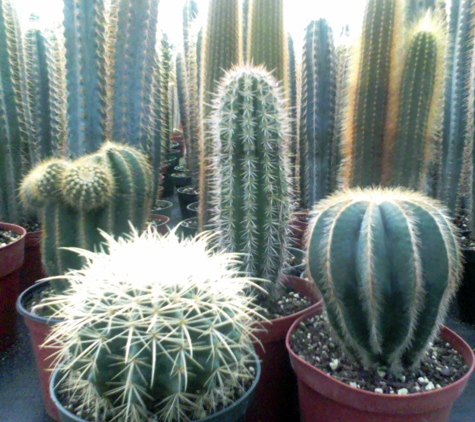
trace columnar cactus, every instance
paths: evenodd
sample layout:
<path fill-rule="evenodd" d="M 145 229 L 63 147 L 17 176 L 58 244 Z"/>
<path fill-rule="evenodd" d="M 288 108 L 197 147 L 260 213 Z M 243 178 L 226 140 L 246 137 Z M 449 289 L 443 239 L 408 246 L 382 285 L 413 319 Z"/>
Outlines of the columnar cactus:
<path fill-rule="evenodd" d="M 475 2 L 468 0 L 453 0 L 450 16 L 450 28 L 448 61 L 449 65 L 445 96 L 445 113 L 441 155 L 442 157 L 439 197 L 448 207 L 454 216 L 460 214 L 462 206 L 467 208 L 463 211 L 471 215 L 475 208 L 473 203 L 474 199 L 473 191 L 474 187 L 473 154 L 475 111 L 474 103 L 475 93 L 475 38 L 473 34 L 475 23 Z M 472 229 L 475 220 L 472 215 L 471 219 Z"/>
<path fill-rule="evenodd" d="M 418 23 L 409 37 L 408 48 L 402 72 L 402 77 L 399 89 L 398 101 L 389 105 L 389 116 L 386 130 L 395 132 L 386 138 L 388 153 L 385 155 L 387 162 L 383 162 L 383 185 L 402 186 L 417 190 L 424 190 L 427 184 L 428 166 L 432 159 L 435 146 L 434 141 L 443 106 L 443 94 L 445 70 L 445 57 L 446 41 L 445 32 L 439 23 L 428 14 Z"/>
<path fill-rule="evenodd" d="M 90 250 L 98 248 L 101 240 L 98 228 L 117 237 L 130 232 L 130 223 L 139 230 L 143 228 L 151 206 L 153 183 L 151 170 L 144 155 L 134 148 L 107 143 L 95 154 L 83 157 L 73 162 L 59 159 L 53 159 L 41 164 L 31 171 L 24 180 L 21 187 L 21 196 L 26 208 L 39 209 L 43 229 L 42 244 L 43 263 L 49 275 L 59 275 L 71 269 L 79 269 L 83 262 L 78 255 L 61 248 L 66 247 L 79 247 Z"/>
<path fill-rule="evenodd" d="M 244 269 L 253 276 L 270 280 L 268 289 L 272 293 L 279 280 L 282 268 L 286 264 L 288 251 L 289 226 L 291 211 L 291 189 L 288 150 L 289 125 L 284 99 L 275 79 L 264 68 L 236 67 L 225 75 L 220 85 L 213 107 L 211 132 L 212 136 L 211 167 L 211 226 L 221 233 L 217 243 L 226 250 L 243 253 Z"/>
<path fill-rule="evenodd" d="M 200 228 L 203 229 L 208 223 L 209 199 L 210 189 L 207 181 L 211 176 L 209 162 L 211 143 L 206 123 L 211 110 L 210 105 L 218 84 L 225 72 L 243 61 L 242 13 L 240 0 L 211 0 L 209 5 L 208 16 L 204 37 L 202 44 L 201 56 L 198 61 L 201 65 L 200 82 L 200 119 L 201 123 L 200 132 L 200 155 L 199 210 Z"/>
<path fill-rule="evenodd" d="M 296 182 L 298 179 L 297 161 L 298 163 L 298 138 L 299 134 L 298 119 L 298 95 L 297 72 L 298 65 L 296 61 L 295 51 L 293 39 L 289 33 L 287 37 L 288 43 L 288 53 L 289 61 L 288 59 L 289 73 L 289 104 L 290 106 L 289 113 L 291 129 L 290 146 L 291 174 L 294 185 L 293 191 L 296 192 L 297 187 Z"/>
<path fill-rule="evenodd" d="M 308 240 L 308 271 L 322 293 L 329 321 L 337 337 L 349 351 L 365 365 L 384 365 L 394 372 L 406 367 L 417 367 L 422 355 L 438 331 L 447 309 L 449 301 L 455 291 L 462 272 L 461 255 L 456 228 L 438 202 L 421 194 L 401 189 L 374 189 L 344 190 L 318 203 L 314 210 Z"/>
<path fill-rule="evenodd" d="M 300 170 L 300 195 L 302 208 L 309 209 L 317 202 L 331 193 L 336 187 L 335 168 L 337 164 L 333 146 L 335 125 L 336 89 L 337 80 L 336 67 L 336 57 L 332 30 L 326 20 L 311 21 L 307 27 L 303 52 L 300 124 L 299 138 Z"/>
<path fill-rule="evenodd" d="M 399 55 L 404 25 L 402 0 L 368 0 L 365 11 L 362 36 L 359 48 L 355 50 L 349 77 L 350 84 L 348 93 L 342 149 L 342 153 L 345 161 L 341 175 L 344 186 L 368 186 L 380 183 L 382 171 L 383 143 L 386 121 L 388 117 L 388 104 L 392 101 L 398 85 L 398 78 L 394 71 L 400 67 Z"/>
<path fill-rule="evenodd" d="M 159 62 L 160 66 L 160 80 L 159 84 L 160 88 L 160 116 L 162 141 L 161 145 L 164 153 L 169 153 L 171 148 L 172 118 L 172 111 L 170 107 L 170 84 L 173 77 L 173 70 L 174 72 L 172 46 L 168 39 L 167 35 L 163 33 L 160 43 L 160 58 Z"/>
<path fill-rule="evenodd" d="M 249 278 L 241 276 L 236 265 L 237 258 L 234 254 L 212 252 L 208 246 L 208 236 L 180 242 L 174 232 L 164 236 L 148 230 L 139 236 L 135 231 L 129 238 L 117 240 L 104 235 L 108 252 L 79 251 L 88 261 L 82 270 L 69 272 L 66 276 L 71 286 L 64 294 L 50 299 L 58 306 L 62 321 L 54 326 L 53 332 L 46 342 L 52 342 L 59 347 L 57 362 L 65 373 L 64 386 L 70 396 L 79 401 L 75 411 L 78 417 L 96 421 L 103 420 L 104 414 L 116 421 L 141 422 L 156 420 L 167 422 L 187 422 L 201 419 L 232 403 L 235 397 L 245 393 L 245 383 L 257 377 L 252 342 L 251 324 L 259 320 L 258 309 L 245 291 L 255 286 Z M 178 256 L 188 263 L 184 266 L 176 265 Z"/>

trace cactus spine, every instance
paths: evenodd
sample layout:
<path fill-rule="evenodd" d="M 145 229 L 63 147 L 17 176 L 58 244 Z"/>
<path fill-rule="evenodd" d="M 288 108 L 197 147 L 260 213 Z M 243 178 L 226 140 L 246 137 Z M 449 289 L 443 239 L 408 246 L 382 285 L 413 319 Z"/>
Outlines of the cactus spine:
<path fill-rule="evenodd" d="M 473 205 L 473 151 L 475 111 L 474 105 L 475 91 L 475 2 L 468 0 L 453 0 L 451 9 L 449 61 L 449 65 L 445 96 L 445 112 L 442 151 L 441 176 L 439 186 L 439 197 L 448 207 L 455 217 L 462 212 L 462 207 L 467 208 L 463 211 L 471 215 L 475 209 Z M 475 220 L 471 217 L 472 229 Z"/>
<path fill-rule="evenodd" d="M 356 49 L 349 77 L 350 82 L 347 102 L 342 149 L 342 154 L 345 160 L 341 175 L 344 186 L 368 186 L 380 183 L 382 171 L 383 143 L 389 102 L 398 100 L 394 95 L 398 82 L 398 77 L 390 71 L 399 68 L 399 52 L 402 38 L 400 34 L 403 27 L 403 9 L 401 0 L 368 0 L 365 11 L 361 43 L 360 47 Z"/>
<path fill-rule="evenodd" d="M 317 202 L 331 193 L 336 187 L 335 171 L 336 161 L 333 155 L 335 148 L 333 148 L 335 124 L 336 90 L 337 79 L 336 68 L 336 56 L 333 41 L 333 34 L 327 20 L 322 19 L 310 22 L 307 27 L 303 53 L 302 74 L 302 91 L 300 122 L 300 145 L 299 149 L 300 159 L 300 195 L 302 208 L 309 209 Z"/>
<path fill-rule="evenodd" d="M 204 122 L 209 118 L 211 100 L 219 81 L 226 71 L 243 62 L 243 54 L 242 45 L 243 41 L 242 30 L 241 2 L 237 0 L 210 0 L 207 23 L 202 48 L 200 82 L 203 86 L 200 90 L 200 119 L 202 123 L 200 130 L 200 159 L 199 210 L 200 228 L 203 229 L 208 223 L 208 213 L 210 189 L 208 183 L 211 176 L 210 172 L 209 161 L 211 149 L 211 141 L 207 135 L 208 131 Z"/>
<path fill-rule="evenodd" d="M 404 367 L 417 367 L 422 355 L 437 332 L 445 315 L 450 299 L 455 291 L 462 272 L 461 253 L 455 228 L 439 203 L 418 193 L 397 189 L 354 189 L 340 192 L 320 202 L 315 208 L 308 243 L 308 271 L 322 293 L 329 321 L 341 343 L 366 366 L 374 364 L 388 366 L 393 373 Z"/>
<path fill-rule="evenodd" d="M 243 253 L 244 270 L 254 276 L 272 281 L 268 288 L 271 293 L 276 292 L 273 286 L 278 285 L 281 271 L 287 260 L 288 234 L 291 210 L 291 188 L 288 149 L 289 125 L 281 89 L 277 87 L 276 81 L 264 68 L 238 67 L 226 74 L 221 83 L 214 103 L 211 130 L 213 140 L 211 174 L 212 198 L 211 217 L 212 227 L 221 233 L 218 243 L 225 250 Z"/>
<path fill-rule="evenodd" d="M 21 196 L 26 208 L 39 208 L 43 230 L 42 244 L 43 262 L 49 275 L 59 275 L 70 269 L 79 269 L 84 262 L 75 253 L 59 248 L 68 247 L 79 247 L 90 250 L 97 248 L 101 240 L 98 228 L 117 237 L 130 232 L 129 222 L 139 230 L 144 226 L 151 204 L 153 184 L 151 170 L 144 155 L 134 148 L 107 143 L 95 154 L 83 157 L 73 162 L 58 159 L 54 159 L 41 164 L 32 170 L 22 182 Z"/>
<path fill-rule="evenodd" d="M 428 167 L 433 155 L 435 132 L 443 104 L 443 97 L 446 43 L 444 30 L 428 13 L 418 24 L 409 38 L 408 49 L 403 68 L 398 105 L 398 110 L 392 110 L 392 104 L 389 105 L 389 111 L 388 128 L 392 126 L 395 131 L 394 144 L 387 140 L 387 163 L 383 163 L 385 171 L 383 173 L 383 183 L 387 185 L 408 187 L 417 190 L 424 190 L 427 183 Z"/>
<path fill-rule="evenodd" d="M 239 276 L 235 254 L 211 253 L 206 237 L 179 242 L 175 234 L 171 233 L 164 237 L 149 230 L 140 235 L 135 232 L 129 239 L 117 241 L 106 236 L 108 253 L 81 251 L 89 261 L 82 270 L 69 273 L 67 277 L 71 286 L 65 294 L 54 298 L 63 317 L 47 341 L 59 345 L 57 361 L 67 378 L 64 388 L 78 400 L 77 417 L 92 411 L 92 420 L 99 421 L 105 413 L 115 420 L 138 422 L 157 420 L 168 422 L 186 422 L 203 419 L 217 411 L 218 406 L 231 404 L 236 393 L 240 397 L 245 391 L 244 383 L 257 377 L 252 342 L 251 324 L 261 319 L 251 297 L 245 296 L 245 290 L 254 286 L 251 280 Z M 177 270 L 175 266 L 177 253 L 192 264 Z M 90 343 L 91 336 L 101 338 L 98 342 Z"/>

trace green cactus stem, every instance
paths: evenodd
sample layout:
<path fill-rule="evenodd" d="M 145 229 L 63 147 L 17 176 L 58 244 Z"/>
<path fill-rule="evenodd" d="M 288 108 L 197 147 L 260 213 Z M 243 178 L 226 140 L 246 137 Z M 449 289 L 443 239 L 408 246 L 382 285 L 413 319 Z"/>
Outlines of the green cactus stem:
<path fill-rule="evenodd" d="M 437 201 L 418 193 L 400 189 L 376 189 L 364 189 L 344 190 L 318 203 L 314 210 L 308 240 L 308 272 L 322 293 L 328 318 L 338 339 L 365 366 L 388 366 L 391 372 L 396 373 L 403 368 L 416 368 L 423 354 L 436 335 L 446 313 L 451 296 L 455 293 L 462 272 L 461 253 L 456 229 L 448 216 Z"/>
<path fill-rule="evenodd" d="M 212 228 L 220 233 L 219 246 L 226 250 L 243 253 L 244 270 L 254 276 L 272 281 L 267 288 L 271 294 L 276 292 L 282 270 L 288 259 L 288 244 L 291 209 L 291 187 L 288 151 L 289 123 L 284 99 L 275 79 L 264 68 L 236 67 L 225 75 L 220 85 L 214 102 L 211 131 L 213 144 L 210 158 L 212 171 L 210 181 L 212 201 L 210 211 Z"/>
<path fill-rule="evenodd" d="M 334 179 L 335 171 L 331 166 L 336 162 L 332 154 L 336 148 L 333 148 L 335 124 L 336 90 L 337 79 L 336 68 L 336 57 L 332 30 L 326 20 L 311 21 L 307 27 L 303 52 L 302 73 L 302 93 L 300 119 L 300 144 L 299 148 L 300 160 L 300 188 L 301 208 L 310 209 L 314 204 L 328 195 L 335 189 L 336 179 Z"/>

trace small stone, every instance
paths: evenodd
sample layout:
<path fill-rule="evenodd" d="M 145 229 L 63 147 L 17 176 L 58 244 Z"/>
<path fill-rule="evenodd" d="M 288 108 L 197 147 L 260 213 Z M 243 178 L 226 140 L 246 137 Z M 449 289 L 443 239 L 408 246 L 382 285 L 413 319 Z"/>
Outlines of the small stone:
<path fill-rule="evenodd" d="M 425 377 L 419 377 L 417 380 L 418 383 L 422 385 L 425 385 L 429 383 L 429 380 Z"/>
<path fill-rule="evenodd" d="M 383 394 L 383 389 L 379 388 L 375 388 L 374 391 L 374 392 Z"/>
<path fill-rule="evenodd" d="M 383 378 L 386 376 L 386 372 L 383 370 L 378 369 L 378 371 L 377 372 L 380 377 Z"/>
<path fill-rule="evenodd" d="M 421 389 L 417 384 L 416 386 L 415 384 L 414 389 L 416 392 L 420 392 L 421 390 Z"/>
<path fill-rule="evenodd" d="M 359 388 L 359 385 L 355 382 L 350 382 L 349 385 L 355 388 Z"/>
<path fill-rule="evenodd" d="M 430 382 L 425 386 L 425 390 L 427 391 L 434 390 L 435 388 L 434 384 L 431 382 Z"/>
<path fill-rule="evenodd" d="M 436 384 L 435 388 L 436 386 L 436 389 L 438 389 L 442 388 L 440 384 Z"/>
<path fill-rule="evenodd" d="M 444 366 L 440 371 L 440 373 L 444 376 L 451 376 L 452 374 L 452 370 L 448 366 Z"/>
<path fill-rule="evenodd" d="M 332 370 L 335 370 L 339 367 L 340 363 L 338 359 L 333 359 L 330 363 L 329 365 Z"/>
<path fill-rule="evenodd" d="M 397 390 L 397 394 L 400 395 L 407 395 L 409 391 L 408 390 L 407 388 L 404 388 Z"/>

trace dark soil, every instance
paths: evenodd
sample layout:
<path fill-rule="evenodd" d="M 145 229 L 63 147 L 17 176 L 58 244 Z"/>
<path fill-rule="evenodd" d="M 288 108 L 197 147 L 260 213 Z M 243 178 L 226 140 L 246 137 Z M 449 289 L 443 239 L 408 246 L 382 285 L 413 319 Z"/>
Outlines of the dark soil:
<path fill-rule="evenodd" d="M 47 318 L 52 317 L 55 312 L 55 308 L 48 306 L 43 306 L 35 308 L 34 307 L 42 303 L 44 300 L 54 296 L 56 296 L 56 292 L 52 286 L 48 286 L 42 290 L 38 292 L 38 291 L 31 297 L 29 301 L 25 303 L 25 308 L 30 312 L 36 315 Z"/>
<path fill-rule="evenodd" d="M 41 226 L 40 225 L 37 221 L 33 220 L 24 220 L 21 225 L 23 227 L 30 233 L 36 232 L 41 230 Z"/>
<path fill-rule="evenodd" d="M 198 228 L 198 219 L 196 218 L 192 218 L 190 219 L 184 220 L 181 224 L 181 226 L 189 228 L 196 229 Z"/>
<path fill-rule="evenodd" d="M 343 351 L 339 344 L 332 337 L 330 327 L 324 315 L 317 315 L 299 324 L 298 328 L 293 334 L 291 340 L 291 349 L 303 359 L 319 369 L 351 386 L 373 392 L 389 394 L 409 394 L 428 391 L 441 388 L 454 382 L 467 373 L 468 368 L 460 354 L 447 343 L 439 338 L 435 340 L 422 360 L 419 370 L 405 370 L 397 376 L 389 374 L 386 368 L 366 369 L 357 363 Z"/>
<path fill-rule="evenodd" d="M 180 193 L 188 194 L 192 194 L 197 195 L 198 193 L 198 191 L 194 188 L 192 186 L 188 186 L 180 189 Z"/>
<path fill-rule="evenodd" d="M 279 297 L 277 301 L 268 300 L 260 305 L 264 308 L 262 314 L 268 319 L 274 319 L 289 316 L 305 309 L 312 305 L 313 303 L 311 299 L 305 296 L 303 296 L 290 287 L 286 286 L 285 285 L 283 293 Z"/>
<path fill-rule="evenodd" d="M 183 178 L 190 177 L 189 174 L 182 172 L 176 172 L 178 173 L 174 173 L 173 172 L 172 177 L 177 178 Z M 176 168 L 175 169 L 176 171 Z"/>
<path fill-rule="evenodd" d="M 21 235 L 14 233 L 13 231 L 0 229 L 0 247 L 3 247 L 15 242 L 16 241 L 21 238 Z"/>
<path fill-rule="evenodd" d="M 168 218 L 157 218 L 153 220 L 149 220 L 147 223 L 147 226 L 151 226 L 154 228 L 156 228 L 163 225 L 167 223 Z"/>
<path fill-rule="evenodd" d="M 169 201 L 164 202 L 166 201 L 159 200 L 156 204 L 154 208 L 153 206 L 152 212 L 153 214 L 153 211 L 157 211 L 165 209 L 170 208 L 170 205 L 167 203 L 165 202 L 171 202 Z"/>

